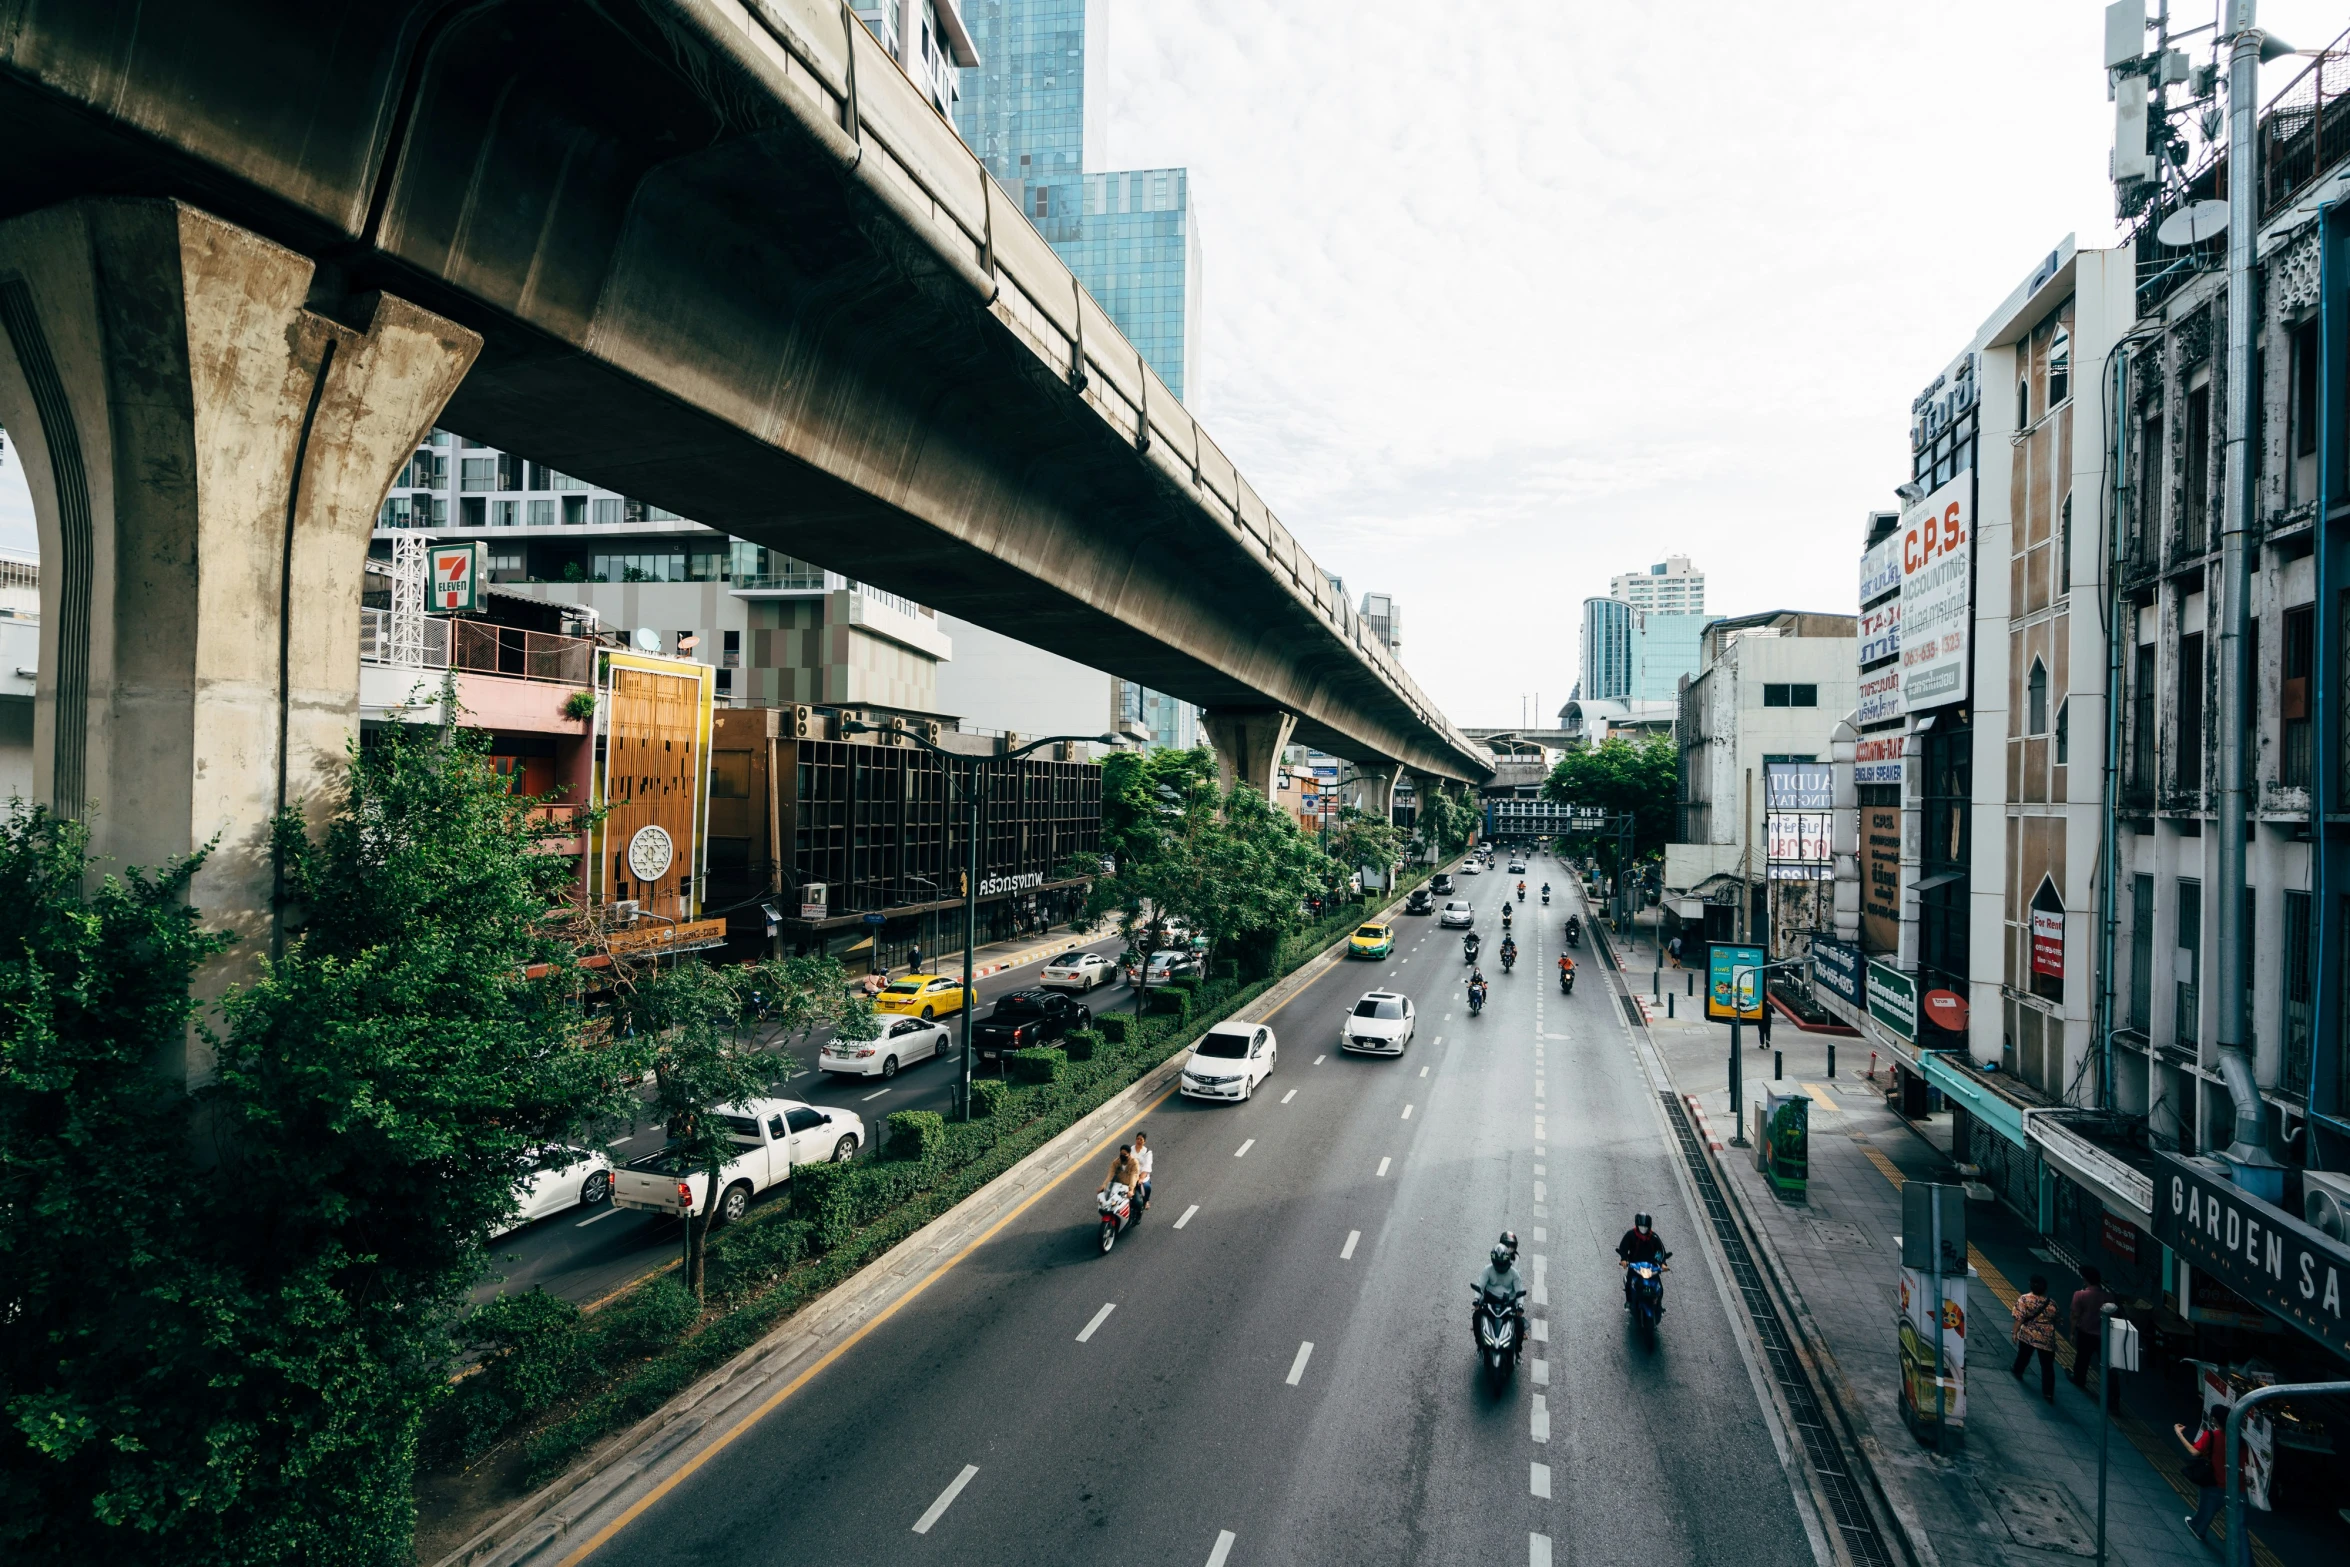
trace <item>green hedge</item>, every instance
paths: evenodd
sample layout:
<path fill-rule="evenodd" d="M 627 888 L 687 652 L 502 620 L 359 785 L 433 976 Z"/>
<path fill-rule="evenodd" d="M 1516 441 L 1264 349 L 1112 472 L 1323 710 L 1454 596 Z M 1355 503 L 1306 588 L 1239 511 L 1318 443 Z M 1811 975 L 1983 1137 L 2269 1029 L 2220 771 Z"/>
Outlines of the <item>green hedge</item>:
<path fill-rule="evenodd" d="M 1091 1061 L 1106 1045 L 1104 1034 L 1090 1028 L 1071 1031 L 1064 1039 L 1061 1047 L 1068 1060 L 1075 1062 Z"/>
<path fill-rule="evenodd" d="M 1170 1016 L 1180 1021 L 1189 1015 L 1192 1004 L 1192 993 L 1184 988 L 1171 985 L 1149 990 L 1145 1004 L 1146 1013 L 1156 1016 Z"/>
<path fill-rule="evenodd" d="M 1006 1052 L 1002 1058 L 1008 1078 L 1014 1083 L 1028 1085 L 1055 1083 L 1060 1080 L 1070 1060 L 1062 1050 L 1046 1047 Z"/>
<path fill-rule="evenodd" d="M 940 1113 L 925 1111 L 898 1111 L 886 1117 L 887 1135 L 885 1149 L 889 1158 L 903 1160 L 919 1160 L 934 1156 L 943 1142 L 945 1122 Z"/>
<path fill-rule="evenodd" d="M 1237 1011 L 1276 982 L 1269 978 L 1240 983 L 1228 970 L 1198 987 L 1196 1014 L 1190 987 L 1152 988 L 1153 1014 L 1100 1017 L 1086 1055 L 1049 1050 L 1008 1055 L 1012 1080 L 981 1079 L 973 1084 L 973 1121 L 952 1124 L 930 1113 L 902 1112 L 890 1117 L 890 1158 L 796 1169 L 787 1202 L 768 1204 L 711 1237 L 706 1265 L 707 1302 L 699 1310 L 673 1274 L 656 1276 L 600 1310 L 586 1313 L 541 1294 L 502 1298 L 467 1321 L 467 1343 L 483 1354 L 482 1369 L 453 1386 L 434 1419 L 432 1454 L 441 1465 L 468 1463 L 512 1431 L 560 1408 L 560 1414 L 526 1435 L 524 1474 L 533 1486 L 559 1473 L 592 1444 L 653 1412 L 696 1380 L 754 1344 L 773 1326 L 978 1190 L 1190 1042 L 1199 1024 Z M 1357 923 L 1360 910 L 1349 910 L 1281 943 L 1279 970 L 1285 974 Z"/>

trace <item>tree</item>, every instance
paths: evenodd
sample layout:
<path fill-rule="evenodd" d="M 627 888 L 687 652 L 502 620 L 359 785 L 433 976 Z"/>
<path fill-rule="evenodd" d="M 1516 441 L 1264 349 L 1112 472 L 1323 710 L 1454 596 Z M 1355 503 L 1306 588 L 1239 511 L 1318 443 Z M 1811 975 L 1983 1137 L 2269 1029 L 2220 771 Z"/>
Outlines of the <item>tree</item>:
<path fill-rule="evenodd" d="M 721 1172 L 738 1154 L 723 1108 L 771 1093 L 797 1073 L 790 1054 L 767 1047 L 775 1040 L 831 1022 L 846 1039 L 865 1039 L 877 1032 L 868 999 L 852 993 L 848 972 L 828 956 L 796 956 L 721 969 L 690 960 L 616 962 L 609 1010 L 615 1029 L 637 1044 L 654 1079 L 654 1104 L 668 1132 L 666 1152 L 680 1173 L 699 1170 L 704 1176 L 703 1202 L 684 1222 L 683 1280 L 698 1300 L 702 1296 L 707 1238 L 721 1199 Z"/>
<path fill-rule="evenodd" d="M 1097 879 L 1088 906 L 1098 912 L 1117 912 L 1131 942 L 1146 936 L 1149 925 L 1177 918 L 1208 939 L 1211 952 L 1270 951 L 1272 942 L 1295 925 L 1304 899 L 1325 887 L 1336 867 L 1313 843 L 1298 832 L 1293 821 L 1251 786 L 1241 785 L 1219 797 L 1211 786 L 1193 791 L 1153 821 L 1149 853 L 1119 862 L 1116 872 Z"/>
<path fill-rule="evenodd" d="M 1403 855 L 1404 835 L 1390 821 L 1351 806 L 1342 808 L 1336 826 L 1330 830 L 1326 847 L 1327 855 L 1348 873 L 1366 868 L 1375 868 L 1383 875 L 1391 874 Z"/>
<path fill-rule="evenodd" d="M 1420 786 L 1413 841 L 1422 853 L 1433 852 L 1438 861 L 1448 859 L 1465 848 L 1475 824 L 1476 814 L 1465 789 L 1459 786 L 1428 780 Z"/>
<path fill-rule="evenodd" d="M 1176 829 L 1190 808 L 1204 799 L 1213 804 L 1217 796 L 1219 772 L 1213 751 L 1202 747 L 1186 750 L 1115 751 L 1103 760 L 1102 854 L 1120 867 L 1149 861 L 1163 851 L 1169 834 Z"/>
<path fill-rule="evenodd" d="M 1634 817 L 1633 854 L 1635 861 L 1647 858 L 1673 839 L 1677 825 L 1679 790 L 1679 752 L 1670 735 L 1650 734 L 1636 742 L 1618 735 L 1593 748 L 1567 753 L 1542 784 L 1545 799 L 1602 809 L 1611 814 L 1629 813 Z M 1614 852 L 1612 842 L 1603 840 L 1602 851 L 1612 867 Z"/>

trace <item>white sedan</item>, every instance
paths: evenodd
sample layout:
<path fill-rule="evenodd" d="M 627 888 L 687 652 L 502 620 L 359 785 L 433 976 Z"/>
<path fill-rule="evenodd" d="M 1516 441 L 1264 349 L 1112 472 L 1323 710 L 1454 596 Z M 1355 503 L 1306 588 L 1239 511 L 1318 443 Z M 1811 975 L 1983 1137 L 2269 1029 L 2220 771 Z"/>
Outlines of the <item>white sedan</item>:
<path fill-rule="evenodd" d="M 1459 868 L 1459 873 L 1465 875 L 1483 874 L 1484 866 L 1477 860 L 1473 858 L 1462 864 Z"/>
<path fill-rule="evenodd" d="M 903 1017 L 887 1021 L 879 1037 L 862 1041 L 832 1039 L 822 1046 L 817 1063 L 820 1071 L 841 1075 L 894 1077 L 899 1068 L 945 1055 L 952 1046 L 954 1035 L 948 1024 L 925 1018 Z"/>
<path fill-rule="evenodd" d="M 1116 982 L 1119 970 L 1110 958 L 1096 952 L 1072 952 L 1050 962 L 1043 968 L 1039 982 L 1042 987 L 1086 991 Z"/>
<path fill-rule="evenodd" d="M 1274 1069 L 1277 1062 L 1277 1043 L 1272 1030 L 1260 1024 L 1233 1019 L 1210 1029 L 1193 1049 L 1180 1078 L 1180 1092 L 1187 1097 L 1244 1102 Z"/>
<path fill-rule="evenodd" d="M 1401 1055 L 1410 1042 L 1416 1030 L 1416 1013 L 1411 999 L 1399 993 L 1375 990 L 1362 996 L 1341 1023 L 1339 1045 L 1342 1051 Z"/>
<path fill-rule="evenodd" d="M 523 1160 L 516 1184 L 519 1206 L 513 1217 L 493 1231 L 493 1238 L 513 1231 L 537 1219 L 576 1208 L 602 1204 L 612 1188 L 611 1162 L 602 1152 L 561 1145 L 548 1145 L 533 1149 Z"/>

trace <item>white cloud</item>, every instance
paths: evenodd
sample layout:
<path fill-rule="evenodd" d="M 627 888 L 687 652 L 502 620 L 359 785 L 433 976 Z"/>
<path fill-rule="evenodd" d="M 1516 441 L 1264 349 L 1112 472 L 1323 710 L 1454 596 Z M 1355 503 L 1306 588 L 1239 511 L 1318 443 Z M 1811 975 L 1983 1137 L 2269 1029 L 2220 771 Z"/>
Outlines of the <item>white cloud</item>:
<path fill-rule="evenodd" d="M 2091 246 L 2113 238 L 2100 0 L 1975 0 L 1953 7 L 1836 0 L 1810 5 L 1564 6 L 1517 0 L 1434 8 L 1419 0 L 1267 7 L 1258 0 L 1115 0 L 1103 166 L 1189 165 L 1205 245 L 1205 375 L 1196 410 L 1294 533 L 1355 591 L 1392 590 L 1406 606 L 1406 664 L 1460 722 L 1517 722 L 1522 692 L 1554 709 L 1573 681 L 1578 606 L 1617 573 L 1683 551 L 1709 572 L 1709 607 L 1724 614 L 1784 606 L 1850 611 L 1862 520 L 1907 474 L 1907 407 L 2008 291 L 2069 231 Z M 2304 47 L 2330 42 L 2348 18 L 2316 0 L 2268 0 L 2262 21 Z"/>

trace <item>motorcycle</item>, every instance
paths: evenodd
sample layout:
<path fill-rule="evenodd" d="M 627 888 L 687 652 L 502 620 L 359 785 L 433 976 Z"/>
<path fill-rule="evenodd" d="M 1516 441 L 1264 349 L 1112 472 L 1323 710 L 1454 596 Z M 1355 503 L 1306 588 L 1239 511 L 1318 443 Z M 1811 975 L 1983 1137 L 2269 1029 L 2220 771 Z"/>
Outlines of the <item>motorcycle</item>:
<path fill-rule="evenodd" d="M 1501 965 L 1506 973 L 1512 970 L 1517 955 L 1515 947 L 1505 946 L 1500 953 Z"/>
<path fill-rule="evenodd" d="M 1516 890 L 1516 899 L 1521 903 L 1525 900 L 1526 890 L 1521 883 Z"/>
<path fill-rule="evenodd" d="M 1560 987 L 1563 995 L 1567 995 L 1572 993 L 1575 975 L 1575 971 L 1571 968 L 1561 968 L 1559 972 Z"/>
<path fill-rule="evenodd" d="M 1627 1305 L 1641 1326 L 1651 1332 L 1655 1331 L 1664 1309 L 1662 1301 L 1663 1289 L 1661 1275 L 1671 1254 L 1666 1252 L 1663 1259 L 1634 1261 L 1627 1264 L 1629 1275 Z"/>
<path fill-rule="evenodd" d="M 1565 928 L 1565 942 L 1570 947 L 1580 948 L 1580 927 L 1578 922 L 1570 921 Z"/>
<path fill-rule="evenodd" d="M 1131 1193 L 1120 1187 L 1114 1199 L 1109 1188 L 1097 1193 L 1097 1208 L 1099 1219 L 1099 1250 L 1105 1254 L 1111 1250 L 1122 1233 L 1138 1222 L 1139 1214 Z"/>
<path fill-rule="evenodd" d="M 1472 933 L 1464 938 L 1464 964 L 1475 965 L 1480 949 L 1479 938 Z"/>
<path fill-rule="evenodd" d="M 1472 1283 L 1474 1337 L 1487 1372 L 1498 1380 L 1505 1379 L 1511 1374 L 1521 1351 L 1525 1329 L 1525 1315 L 1522 1304 L 1522 1292 L 1489 1291 L 1480 1284 Z"/>
<path fill-rule="evenodd" d="M 1472 1017 L 1480 1015 L 1485 1003 L 1486 991 L 1482 986 L 1472 986 L 1468 992 L 1468 1004 Z"/>
<path fill-rule="evenodd" d="M 1546 887 L 1542 893 L 1542 902 L 1543 906 L 1549 906 L 1551 901 L 1550 890 Z"/>

